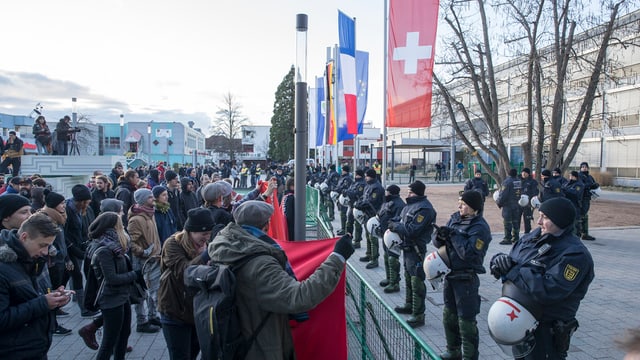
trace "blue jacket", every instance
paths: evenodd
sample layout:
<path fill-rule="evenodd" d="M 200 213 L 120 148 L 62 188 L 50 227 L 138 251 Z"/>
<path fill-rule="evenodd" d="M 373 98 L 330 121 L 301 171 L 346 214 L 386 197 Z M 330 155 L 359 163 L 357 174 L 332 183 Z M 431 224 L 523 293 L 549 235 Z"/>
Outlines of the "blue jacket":
<path fill-rule="evenodd" d="M 380 223 L 378 236 L 382 236 L 385 232 L 387 230 L 389 221 L 394 218 L 399 216 L 406 205 L 399 195 L 385 195 L 385 201 L 377 215 Z"/>
<path fill-rule="evenodd" d="M 389 224 L 389 229 L 397 233 L 403 241 L 402 245 L 403 249 L 411 251 L 415 245 L 423 256 L 426 252 L 426 246 L 430 241 L 433 230 L 433 225 L 436 221 L 437 213 L 428 199 L 424 196 L 414 196 L 406 198 L 406 206 L 403 208 L 399 217 L 393 219 Z"/>
<path fill-rule="evenodd" d="M 0 289 L 0 359 L 41 359 L 45 357 L 51 345 L 53 331 L 55 327 L 55 316 L 54 311 L 50 310 L 46 299 L 44 295 L 51 286 L 45 258 L 32 259 L 29 255 L 18 238 L 17 230 L 3 230 L 0 234 Z"/>
<path fill-rule="evenodd" d="M 519 207 L 518 202 L 522 193 L 522 183 L 520 179 L 516 177 L 508 177 L 502 184 L 500 191 L 499 196 L 496 202 L 499 208 L 505 207 L 510 208 Z"/>
<path fill-rule="evenodd" d="M 540 227 L 521 238 L 513 247 L 509 255 L 515 264 L 505 276 L 503 280 L 510 280 L 533 300 L 542 306 L 544 313 L 539 321 L 550 322 L 557 319 L 567 321 L 575 317 L 581 301 L 584 297 L 594 276 L 594 263 L 590 253 L 586 247 L 573 233 L 573 227 L 569 227 L 557 237 L 550 234 L 541 235 Z M 538 251 L 543 244 L 551 245 L 550 250 L 539 256 Z"/>
<path fill-rule="evenodd" d="M 155 218 L 159 237 L 161 244 L 164 244 L 164 241 L 174 234 L 177 230 L 177 225 L 175 216 L 171 208 L 169 207 L 166 212 L 163 212 L 157 208 L 155 208 L 154 216 Z"/>
<path fill-rule="evenodd" d="M 492 239 L 490 228 L 484 218 L 480 215 L 467 218 L 462 218 L 459 212 L 453 213 L 446 226 L 454 230 L 451 234 L 450 240 L 445 244 L 450 262 L 450 267 L 452 271 L 463 270 L 472 270 L 477 273 L 485 273 L 486 271 L 483 265 L 484 260 L 489 244 Z M 434 241 L 436 247 L 442 246 Z"/>

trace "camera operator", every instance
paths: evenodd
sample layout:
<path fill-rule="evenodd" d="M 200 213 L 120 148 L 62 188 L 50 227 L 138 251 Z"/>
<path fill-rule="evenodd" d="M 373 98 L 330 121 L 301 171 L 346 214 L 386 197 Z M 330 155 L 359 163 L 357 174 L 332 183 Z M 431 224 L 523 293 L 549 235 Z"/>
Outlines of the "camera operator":
<path fill-rule="evenodd" d="M 69 123 L 71 120 L 69 116 L 65 114 L 64 118 L 60 119 L 56 127 L 57 139 L 56 137 L 57 145 L 57 155 L 68 155 L 68 144 L 71 139 L 72 133 L 72 129 Z"/>

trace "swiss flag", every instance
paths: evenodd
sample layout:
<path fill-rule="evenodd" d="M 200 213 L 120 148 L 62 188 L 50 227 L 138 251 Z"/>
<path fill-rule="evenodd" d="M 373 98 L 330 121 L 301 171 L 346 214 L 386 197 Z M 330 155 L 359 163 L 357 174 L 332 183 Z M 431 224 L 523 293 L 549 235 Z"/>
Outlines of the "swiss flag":
<path fill-rule="evenodd" d="M 387 54 L 388 73 L 387 86 L 387 112 L 386 127 L 429 127 L 431 123 L 432 74 L 434 61 L 439 2 L 438 0 L 391 0 L 390 4 L 388 53 Z"/>

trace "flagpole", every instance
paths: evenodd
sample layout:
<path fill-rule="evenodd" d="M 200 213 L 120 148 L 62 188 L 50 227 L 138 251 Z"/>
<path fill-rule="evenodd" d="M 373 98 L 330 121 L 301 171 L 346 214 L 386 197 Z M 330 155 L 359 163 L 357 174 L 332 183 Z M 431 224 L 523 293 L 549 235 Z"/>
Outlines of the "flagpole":
<path fill-rule="evenodd" d="M 338 81 L 336 80 L 333 84 L 334 103 L 335 125 L 335 158 L 333 163 L 338 167 L 339 159 L 339 146 L 338 135 L 339 131 L 338 127 L 339 123 L 339 103 L 338 98 L 339 94 L 338 89 Z M 337 78 L 340 73 L 340 66 L 338 45 L 334 43 L 334 53 L 333 51 L 335 67 L 333 72 Z"/>
<path fill-rule="evenodd" d="M 322 167 L 326 166 L 328 157 L 329 159 L 330 146 L 329 142 L 330 136 L 331 114 L 331 109 L 330 88 L 332 80 L 332 74 L 329 74 L 325 65 L 325 81 L 326 87 L 325 100 L 325 119 L 326 123 L 325 128 L 325 140 L 323 146 L 323 152 Z M 331 47 L 328 46 L 326 49 L 326 63 L 328 64 L 332 59 L 331 51 Z"/>
<path fill-rule="evenodd" d="M 388 35 L 389 31 L 388 26 L 388 0 L 384 0 L 384 27 L 385 31 L 384 42 L 384 69 L 383 90 L 384 94 L 383 99 L 383 137 L 382 142 L 383 146 L 382 159 L 382 172 L 381 177 L 382 181 L 382 185 L 386 190 L 387 154 L 386 148 L 387 134 L 387 121 L 388 93 L 387 88 L 388 66 Z"/>
<path fill-rule="evenodd" d="M 357 162 L 359 155 L 359 146 L 357 146 L 358 142 L 359 126 L 359 118 L 360 114 L 356 111 L 356 132 L 353 139 L 353 166 L 352 175 L 357 168 Z M 354 61 L 357 56 L 357 28 L 356 17 L 353 17 L 354 25 L 354 48 L 356 51 L 354 54 Z M 357 75 L 356 76 L 356 108 L 357 110 L 357 100 L 359 96 L 358 86 L 357 81 Z M 356 63 L 356 73 L 358 75 L 357 68 L 357 60 Z"/>

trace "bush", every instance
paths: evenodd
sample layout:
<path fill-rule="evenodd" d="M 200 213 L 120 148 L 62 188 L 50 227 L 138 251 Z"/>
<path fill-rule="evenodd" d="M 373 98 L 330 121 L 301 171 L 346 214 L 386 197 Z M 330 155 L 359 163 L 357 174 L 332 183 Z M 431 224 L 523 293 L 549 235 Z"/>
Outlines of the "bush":
<path fill-rule="evenodd" d="M 589 173 L 594 177 L 595 181 L 601 185 L 602 186 L 612 186 L 613 184 L 613 176 L 610 172 L 604 172 L 594 171 Z"/>

